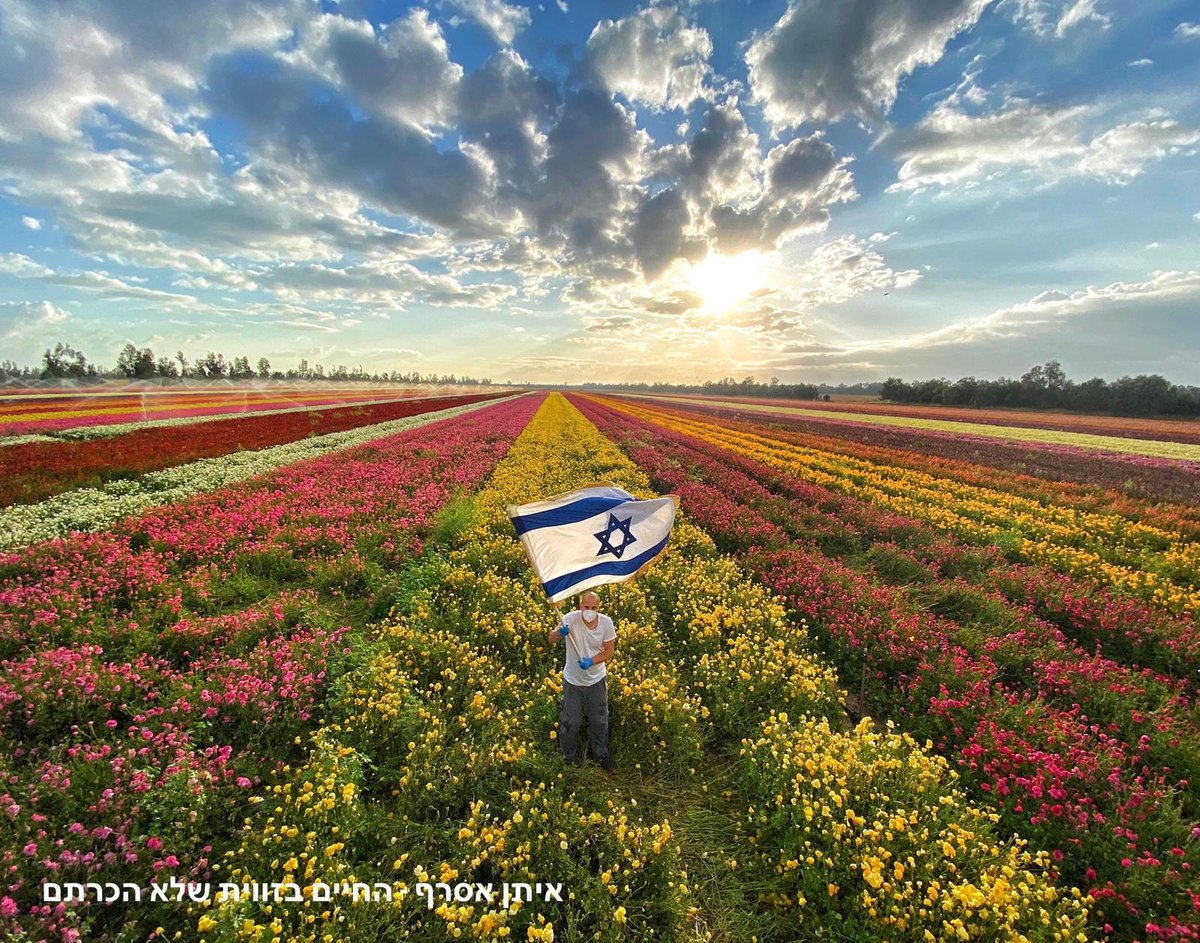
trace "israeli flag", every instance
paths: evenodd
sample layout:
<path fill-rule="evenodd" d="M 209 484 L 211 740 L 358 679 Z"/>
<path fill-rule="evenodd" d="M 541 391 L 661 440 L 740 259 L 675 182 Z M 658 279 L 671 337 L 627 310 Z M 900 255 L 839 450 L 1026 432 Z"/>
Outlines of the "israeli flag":
<path fill-rule="evenodd" d="M 556 602 L 595 586 L 626 581 L 651 562 L 665 548 L 675 519 L 676 499 L 672 496 L 640 501 L 621 489 L 609 486 L 590 487 L 540 502 L 508 507 L 508 513 L 550 602 Z"/>

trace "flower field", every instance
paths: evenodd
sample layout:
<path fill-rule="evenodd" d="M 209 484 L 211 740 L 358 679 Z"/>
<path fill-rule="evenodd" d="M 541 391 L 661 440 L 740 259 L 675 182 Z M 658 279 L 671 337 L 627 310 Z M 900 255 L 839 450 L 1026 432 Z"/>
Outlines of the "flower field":
<path fill-rule="evenodd" d="M 821 422 L 834 421 L 855 425 L 902 429 L 925 433 L 940 432 L 975 440 L 1047 445 L 1071 450 L 1107 452 L 1143 458 L 1183 462 L 1194 465 L 1200 460 L 1200 443 L 1158 439 L 1144 439 L 1119 435 L 1109 435 L 1061 429 L 952 420 L 927 416 L 916 417 L 869 412 L 863 413 L 813 410 L 809 408 L 719 400 L 701 400 L 683 397 L 657 396 L 645 398 L 653 404 L 691 408 L 704 412 L 711 410 L 733 410 L 747 415 L 791 419 L 798 418 Z"/>
<path fill-rule="evenodd" d="M 103 437 L 106 427 L 166 422 L 193 422 L 204 417 L 259 412 L 278 412 L 355 404 L 366 405 L 416 398 L 429 398 L 428 389 L 396 387 L 340 389 L 280 387 L 259 389 L 233 386 L 225 389 L 149 389 L 87 390 L 65 393 L 46 392 L 0 393 L 0 436 L 45 435 L 73 430 L 84 436 L 90 428 Z"/>
<path fill-rule="evenodd" d="M 675 490 L 702 526 L 784 599 L 794 618 L 803 618 L 850 688 L 855 710 L 891 719 L 949 759 L 973 797 L 1001 814 L 1001 827 L 1050 852 L 1063 878 L 1090 891 L 1104 928 L 1120 938 L 1191 939 L 1200 925 L 1196 870 L 1200 865 L 1200 810 L 1192 784 L 1200 773 L 1200 742 L 1195 705 L 1197 670 L 1194 609 L 1147 589 L 1146 572 L 1127 563 L 1123 580 L 1107 569 L 1072 566 L 1076 552 L 1140 554 L 1138 568 L 1195 560 L 1191 508 L 1139 505 L 1116 496 L 1107 514 L 1070 487 L 1059 495 L 1030 493 L 1023 477 L 1002 493 L 994 473 L 987 488 L 951 476 L 951 466 L 918 472 L 921 456 L 907 455 L 907 467 L 858 458 L 852 462 L 775 430 L 699 422 L 697 417 L 610 400 L 580 402 L 586 414 L 627 450 L 659 488 Z M 1184 595 L 1196 592 L 1195 563 L 1169 570 Z M 1134 549 L 1152 532 L 1171 563 Z M 901 492 L 888 481 L 911 481 Z"/>
<path fill-rule="evenodd" d="M 964 424 L 973 424 L 1091 434 L 1100 436 L 1195 444 L 1200 444 L 1200 432 L 1193 421 L 1113 416 L 1104 416 L 1036 410 L 909 405 L 878 402 L 829 402 L 756 397 L 739 397 L 735 400 L 704 396 L 669 396 L 657 394 L 651 398 L 678 404 L 760 407 L 776 407 L 770 412 L 783 412 L 814 417 L 847 418 L 869 423 L 875 417 L 883 418 L 886 425 L 893 418 Z"/>
<path fill-rule="evenodd" d="M 839 448 L 850 448 L 852 443 L 891 449 L 895 461 L 912 461 L 915 456 L 925 463 L 938 458 L 972 468 L 977 476 L 987 467 L 1029 476 L 1034 480 L 1047 478 L 1107 491 L 1120 491 L 1138 498 L 1191 505 L 1200 486 L 1200 463 L 1031 442 L 1009 442 L 958 433 L 909 428 L 901 428 L 832 419 L 817 411 L 769 415 L 747 412 L 734 406 L 718 408 L 707 404 L 704 413 L 724 418 L 745 420 L 760 427 L 767 424 L 777 433 L 788 432 L 802 436 L 809 442 L 814 437 L 837 443 Z"/>
<path fill-rule="evenodd" d="M 255 451 L 297 440 L 372 425 L 485 400 L 489 395 L 466 396 L 400 400 L 329 409 L 307 408 L 169 425 L 158 423 L 110 437 L 70 441 L 54 440 L 27 442 L 0 447 L 0 507 L 31 503 L 81 486 L 100 486 L 109 481 L 127 480 L 152 471 L 240 451 Z"/>
<path fill-rule="evenodd" d="M 1118 941 L 1194 939 L 1200 932 L 1200 840 L 1197 606 L 1200 519 L 1193 508 L 885 443 L 628 400 L 553 394 L 450 405 L 228 455 L 213 455 L 0 510 L 20 533 L 0 555 L 0 936 L 20 940 L 711 940 Z M 505 508 L 606 480 L 639 496 L 677 493 L 681 510 L 667 552 L 633 582 L 601 588 L 602 606 L 619 628 L 608 684 L 615 775 L 564 766 L 557 741 L 562 658 L 544 634 L 559 616 L 538 587 Z M 291 887 L 294 901 L 218 893 L 127 902 L 43 901 L 45 881 L 156 886 L 171 881 Z M 528 884 L 532 898 L 422 895 L 419 885 L 460 888 Z M 375 897 L 317 893 L 327 887 L 375 889 Z"/>

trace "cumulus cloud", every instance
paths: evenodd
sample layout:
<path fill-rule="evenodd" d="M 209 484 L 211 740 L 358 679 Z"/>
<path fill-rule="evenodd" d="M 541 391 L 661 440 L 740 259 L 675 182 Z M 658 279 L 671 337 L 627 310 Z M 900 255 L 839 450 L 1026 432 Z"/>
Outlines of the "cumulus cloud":
<path fill-rule="evenodd" d="M 975 24 L 990 0 L 792 0 L 783 16 L 769 29 L 753 38 L 746 55 L 752 89 L 770 122 L 779 127 L 795 126 L 807 121 L 833 121 L 847 115 L 876 124 L 894 104 L 900 80 L 918 67 L 939 61 L 950 38 Z"/>
<path fill-rule="evenodd" d="M 448 47 L 440 29 L 424 9 L 416 8 L 407 15 L 377 30 L 368 22 L 325 13 L 306 26 L 300 48 L 288 58 L 294 63 L 306 65 L 348 93 L 361 107 L 420 125 L 444 123 L 451 119 L 457 85 L 463 75 L 463 68 L 450 60 Z"/>
<path fill-rule="evenodd" d="M 723 203 L 713 208 L 712 217 L 717 246 L 724 251 L 735 252 L 757 247 L 775 246 L 788 237 L 799 233 L 824 230 L 830 219 L 830 206 L 857 198 L 848 159 L 838 157 L 833 147 L 820 134 L 797 138 L 771 149 L 764 163 L 764 186 L 758 200 L 741 207 Z"/>
<path fill-rule="evenodd" d="M 621 20 L 600 20 L 585 44 L 588 62 L 606 86 L 633 101 L 646 104 L 654 108 L 684 108 L 705 94 L 704 83 L 710 71 L 707 61 L 712 53 L 712 44 L 707 32 L 701 28 L 688 25 L 672 5 L 651 6 Z"/>
<path fill-rule="evenodd" d="M 1178 38 L 1187 40 L 1200 38 L 1200 24 L 1188 22 L 1180 22 L 1176 27 L 1173 34 Z"/>
<path fill-rule="evenodd" d="M 22 216 L 22 224 L 27 228 L 34 231 L 37 231 L 41 229 L 43 224 L 40 219 L 28 216 Z"/>
<path fill-rule="evenodd" d="M 1158 113 L 1099 131 L 1093 129 L 1100 117 L 1097 108 L 1084 106 L 1054 109 L 1014 98 L 992 113 L 976 115 L 943 104 L 912 128 L 894 131 L 882 146 L 902 162 L 891 190 L 909 190 L 983 180 L 1005 172 L 1020 172 L 1051 183 L 1070 177 L 1089 177 L 1120 185 L 1139 175 L 1150 162 L 1174 155 L 1194 153 L 1200 138 L 1200 132 Z"/>
<path fill-rule="evenodd" d="M 114 107 L 168 136 L 171 131 L 170 113 L 163 100 L 164 90 L 194 89 L 202 64 L 220 53 L 241 49 L 268 48 L 289 36 L 306 13 L 302 0 L 271 2 L 232 0 L 198 0 L 177 7 L 145 4 L 135 0 L 84 0 L 66 6 L 11 0 L 1 25 L 6 53 L 0 60 L 0 85 L 6 92 L 0 99 L 0 125 L 16 133 L 37 134 L 64 141 L 77 137 L 80 118 L 100 107 Z"/>
<path fill-rule="evenodd" d="M 506 3 L 501 0 L 445 0 L 449 5 L 459 10 L 490 33 L 497 42 L 505 46 L 511 45 L 515 37 L 533 22 L 530 12 L 526 7 Z"/>
<path fill-rule="evenodd" d="M 244 57 L 224 62 L 210 72 L 207 103 L 239 123 L 254 146 L 274 162 L 303 172 L 312 182 L 346 190 L 368 204 L 463 233 L 478 232 L 489 197 L 488 170 L 459 150 L 443 151 L 418 130 L 405 125 L 359 120 L 352 103 L 338 96 L 322 95 L 305 72 L 284 66 L 265 73 L 262 64 Z"/>
<path fill-rule="evenodd" d="M 818 246 L 798 268 L 799 279 L 781 293 L 788 298 L 791 307 L 804 311 L 824 306 L 841 304 L 859 295 L 908 288 L 920 280 L 921 274 L 917 269 L 895 270 L 886 261 L 870 240 L 865 241 L 853 236 L 846 236 Z"/>
<path fill-rule="evenodd" d="M 0 341 L 12 342 L 22 337 L 38 335 L 49 327 L 66 322 L 70 317 L 68 313 L 49 301 L 19 301 L 17 302 L 0 302 Z"/>
<path fill-rule="evenodd" d="M 634 250 L 639 266 L 647 279 L 654 280 L 677 258 L 694 259 L 702 258 L 707 251 L 706 244 L 700 240 L 686 238 L 691 220 L 686 198 L 677 189 L 669 188 L 645 200 L 637 212 L 632 232 Z"/>

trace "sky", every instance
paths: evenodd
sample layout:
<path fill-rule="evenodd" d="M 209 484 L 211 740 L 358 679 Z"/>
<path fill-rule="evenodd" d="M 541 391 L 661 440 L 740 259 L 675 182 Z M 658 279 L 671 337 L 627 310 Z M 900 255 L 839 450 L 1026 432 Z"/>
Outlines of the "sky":
<path fill-rule="evenodd" d="M 233 0 L 0 0 L 0 358 L 33 365 L 59 340 L 110 367 L 125 343 L 195 360 L 211 350 L 287 368 L 300 361 L 533 382 L 700 381 L 728 376 L 819 383 L 1019 374 L 1053 358 L 1075 379 L 1158 372 L 1177 383 L 1200 384 L 1200 19 L 1192 0 L 766 0 L 640 5 L 622 2 L 447 0 L 426 4 Z"/>

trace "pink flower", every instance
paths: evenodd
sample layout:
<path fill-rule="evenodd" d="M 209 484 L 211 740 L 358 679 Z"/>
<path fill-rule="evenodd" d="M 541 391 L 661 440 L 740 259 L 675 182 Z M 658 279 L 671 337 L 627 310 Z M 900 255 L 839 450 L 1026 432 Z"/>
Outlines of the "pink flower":
<path fill-rule="evenodd" d="M 247 788 L 251 786 L 251 780 L 244 776 L 241 776 L 236 779 L 236 785 L 243 788 Z"/>
<path fill-rule="evenodd" d="M 14 917 L 18 912 L 18 908 L 16 903 L 11 897 L 5 896 L 0 901 L 0 916 L 7 917 Z"/>
<path fill-rule="evenodd" d="M 162 840 L 156 837 L 150 837 L 146 843 L 148 848 L 153 851 L 161 850 L 163 846 Z"/>
<path fill-rule="evenodd" d="M 28 842 L 23 849 L 23 853 L 28 857 L 32 857 L 37 854 L 37 845 L 33 842 Z"/>

